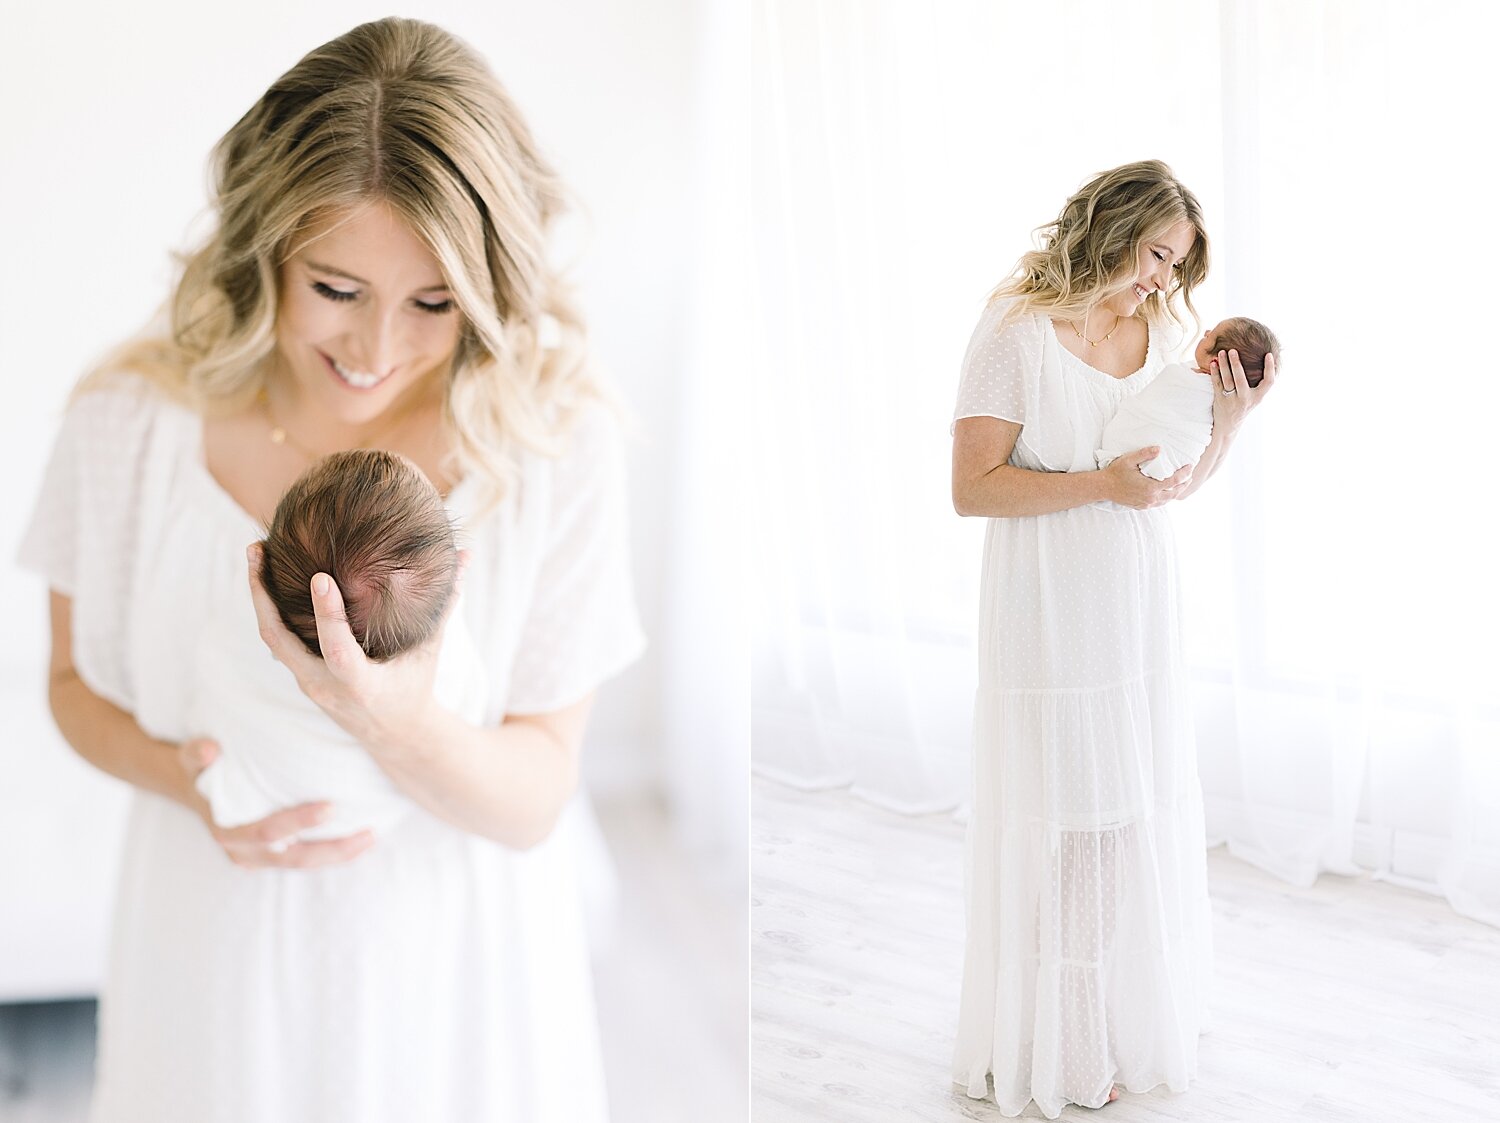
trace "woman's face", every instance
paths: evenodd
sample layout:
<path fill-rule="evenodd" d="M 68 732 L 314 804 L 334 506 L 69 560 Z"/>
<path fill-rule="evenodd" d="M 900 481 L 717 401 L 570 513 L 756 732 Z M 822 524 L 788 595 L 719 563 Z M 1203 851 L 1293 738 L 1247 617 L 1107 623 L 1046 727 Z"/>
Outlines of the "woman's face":
<path fill-rule="evenodd" d="M 298 409 L 310 409 L 348 425 L 364 425 L 377 418 L 407 392 L 445 374 L 460 335 L 461 318 L 435 257 L 397 214 L 381 201 L 331 215 L 310 227 L 280 271 L 281 292 L 276 325 L 277 347 L 293 382 Z"/>
<path fill-rule="evenodd" d="M 1162 235 L 1146 241 L 1139 249 L 1133 287 L 1106 302 L 1105 307 L 1123 316 L 1133 315 L 1144 301 L 1153 293 L 1167 289 L 1172 275 L 1192 248 L 1197 235 L 1190 222 L 1183 220 Z"/>

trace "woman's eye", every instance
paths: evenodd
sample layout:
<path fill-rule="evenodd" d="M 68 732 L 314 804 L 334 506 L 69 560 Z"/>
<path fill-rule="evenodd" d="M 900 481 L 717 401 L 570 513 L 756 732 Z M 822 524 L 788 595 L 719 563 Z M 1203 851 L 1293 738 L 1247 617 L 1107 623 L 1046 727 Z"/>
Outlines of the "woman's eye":
<path fill-rule="evenodd" d="M 313 282 L 311 286 L 313 290 L 328 299 L 341 302 L 353 300 L 358 296 L 357 292 L 352 292 L 335 289 L 321 282 Z"/>
<path fill-rule="evenodd" d="M 336 289 L 322 282 L 312 282 L 311 287 L 322 296 L 332 301 L 345 302 L 355 300 L 360 294 L 356 291 L 348 291 Z M 454 301 L 450 299 L 437 303 L 428 303 L 421 301 L 412 301 L 416 306 L 426 312 L 434 314 L 446 314 L 454 309 Z"/>
<path fill-rule="evenodd" d="M 1153 250 L 1152 252 L 1154 257 L 1159 261 L 1165 260 L 1163 255 L 1158 251 Z"/>

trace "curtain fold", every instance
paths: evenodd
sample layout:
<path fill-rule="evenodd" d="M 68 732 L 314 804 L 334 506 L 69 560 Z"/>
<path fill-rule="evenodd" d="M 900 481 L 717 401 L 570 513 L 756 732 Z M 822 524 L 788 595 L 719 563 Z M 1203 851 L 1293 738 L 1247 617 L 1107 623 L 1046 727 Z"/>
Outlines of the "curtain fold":
<path fill-rule="evenodd" d="M 1495 521 L 1485 462 L 1500 401 L 1488 354 L 1486 282 L 1497 250 L 1468 110 L 1485 102 L 1486 9 L 1355 2 L 1160 2 L 1117 15 L 1098 5 L 757 0 L 754 9 L 752 367 L 755 419 L 765 458 L 757 465 L 752 760 L 756 772 L 805 787 L 843 787 L 899 811 L 965 810 L 982 520 L 958 519 L 949 505 L 949 422 L 961 354 L 985 297 L 1070 192 L 1095 171 L 1146 156 L 1164 159 L 1203 202 L 1212 238 L 1212 275 L 1197 299 L 1205 327 L 1231 314 L 1263 319 L 1284 343 L 1279 385 L 1240 435 L 1220 476 L 1175 509 L 1209 838 L 1286 881 L 1309 885 L 1322 872 L 1372 875 L 1442 893 L 1462 914 L 1500 925 L 1500 664 L 1494 650 L 1500 615 L 1487 553 Z"/>

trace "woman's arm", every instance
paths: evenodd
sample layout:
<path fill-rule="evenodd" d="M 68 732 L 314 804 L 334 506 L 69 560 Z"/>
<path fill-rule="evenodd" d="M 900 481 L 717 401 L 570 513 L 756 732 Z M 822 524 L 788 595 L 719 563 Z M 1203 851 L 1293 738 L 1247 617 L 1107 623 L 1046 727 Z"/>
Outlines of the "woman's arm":
<path fill-rule="evenodd" d="M 65 740 L 78 754 L 95 767 L 134 786 L 168 798 L 189 807 L 200 798 L 176 759 L 177 744 L 152 738 L 142 730 L 131 714 L 92 691 L 78 676 L 71 653 L 71 599 L 53 590 L 50 595 L 51 647 L 47 696 L 52 715 Z"/>
<path fill-rule="evenodd" d="M 281 810 L 255 823 L 227 829 L 215 827 L 207 801 L 196 791 L 195 778 L 217 756 L 217 744 L 200 737 L 178 744 L 149 737 L 130 713 L 92 691 L 78 676 L 71 651 L 71 599 L 53 590 L 50 595 L 51 647 L 47 696 L 53 717 L 65 740 L 81 757 L 100 770 L 134 786 L 172 800 L 198 814 L 231 861 L 243 866 L 307 867 L 347 861 L 367 849 L 374 839 L 365 835 L 272 847 L 283 839 L 323 821 L 322 805 L 307 804 Z"/>
<path fill-rule="evenodd" d="M 1139 466 L 1158 455 L 1160 448 L 1146 448 L 1119 457 L 1105 469 L 1085 472 L 1038 472 L 1007 464 L 1023 426 L 991 416 L 962 417 L 955 423 L 952 474 L 952 493 L 955 510 L 964 516 L 1007 517 L 1042 515 L 1107 499 L 1135 509 L 1148 509 L 1177 497 L 1193 473 L 1187 466 L 1165 480 L 1157 481 L 1140 473 Z"/>
<path fill-rule="evenodd" d="M 1196 492 L 1216 471 L 1226 458 L 1229 449 L 1237 432 L 1237 427 L 1215 423 L 1209 444 L 1193 469 L 1192 479 L 1188 486 L 1179 494 L 1178 498 L 1186 498 Z"/>
<path fill-rule="evenodd" d="M 516 849 L 527 849 L 546 838 L 578 783 L 578 752 L 593 695 L 565 709 L 538 715 L 508 715 L 499 726 L 476 726 L 435 706 L 417 718 L 407 732 L 366 744 L 374 760 L 408 796 L 435 815 L 461 829 Z"/>

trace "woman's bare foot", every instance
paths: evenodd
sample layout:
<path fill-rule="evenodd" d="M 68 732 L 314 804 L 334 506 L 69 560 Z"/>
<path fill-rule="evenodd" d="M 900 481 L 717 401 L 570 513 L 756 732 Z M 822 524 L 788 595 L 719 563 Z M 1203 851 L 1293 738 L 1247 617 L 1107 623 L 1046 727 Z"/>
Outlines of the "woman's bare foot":
<path fill-rule="evenodd" d="M 1108 1102 L 1114 1102 L 1119 1096 L 1119 1091 L 1118 1086 L 1112 1084 L 1107 1103 Z"/>

